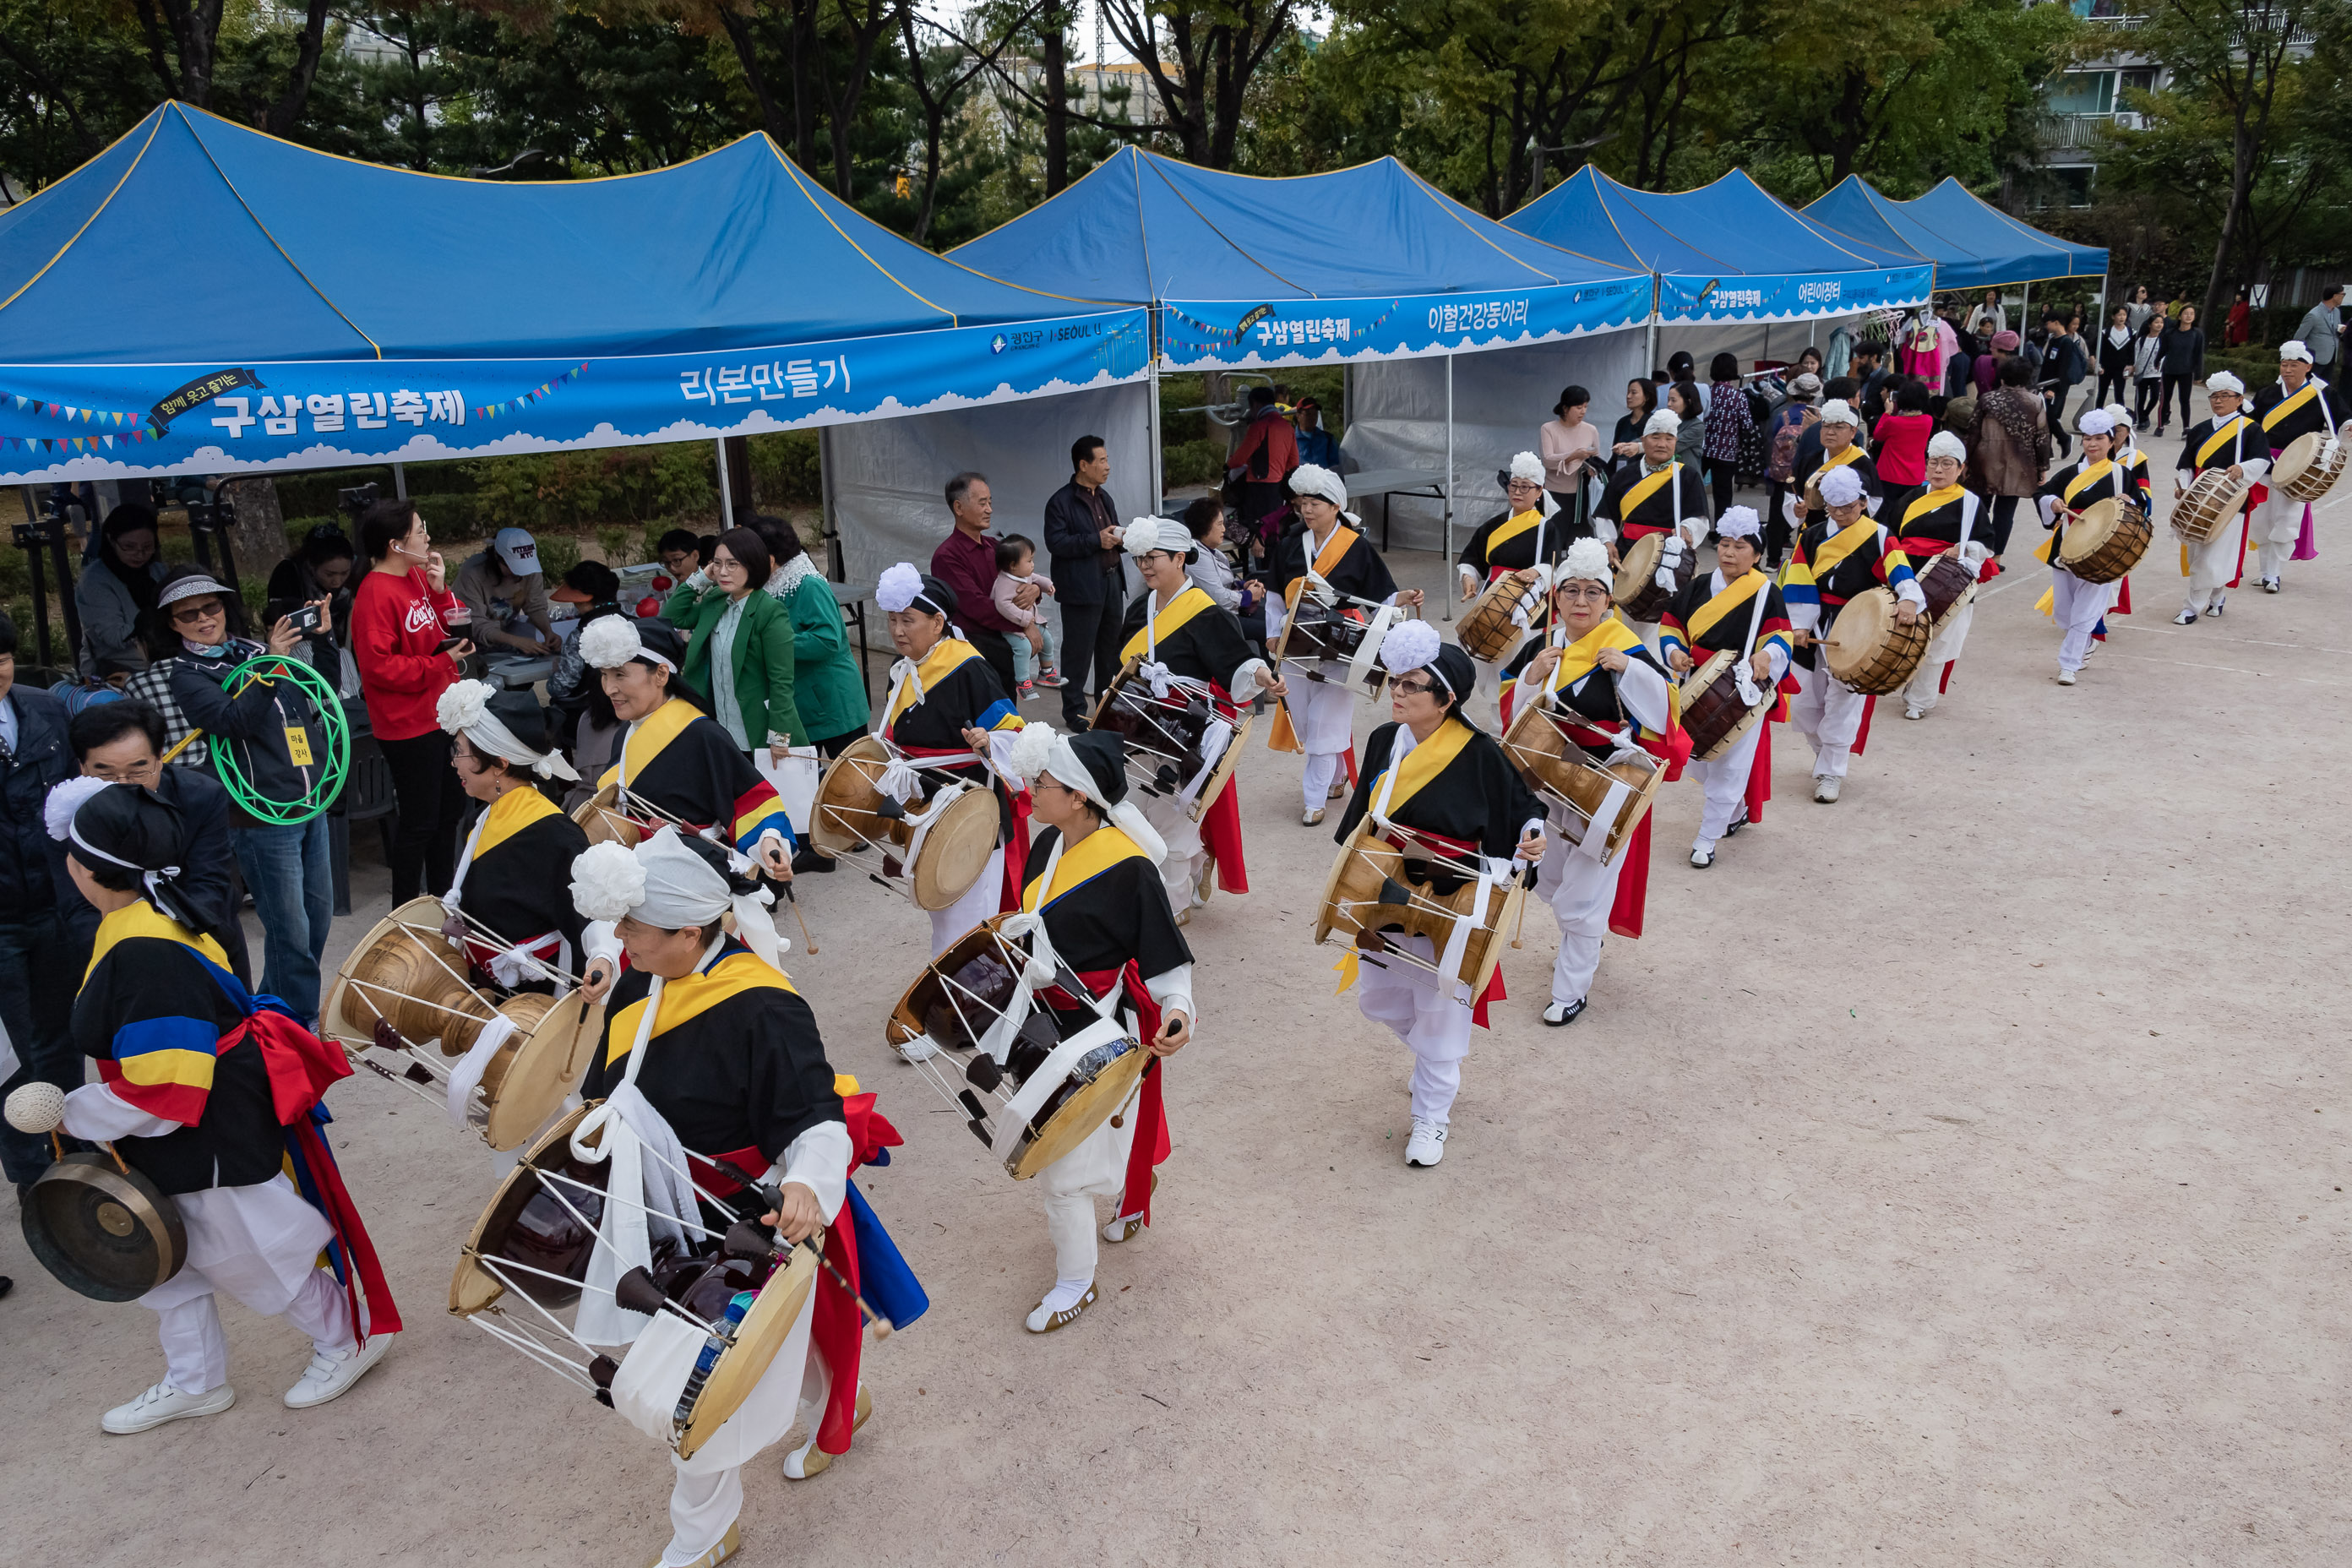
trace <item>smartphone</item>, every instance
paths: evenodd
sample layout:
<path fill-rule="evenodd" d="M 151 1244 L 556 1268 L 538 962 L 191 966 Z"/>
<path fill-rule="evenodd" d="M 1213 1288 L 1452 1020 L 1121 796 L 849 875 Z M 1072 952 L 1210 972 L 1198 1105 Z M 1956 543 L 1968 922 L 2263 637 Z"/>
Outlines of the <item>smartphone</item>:
<path fill-rule="evenodd" d="M 443 637 L 434 651 L 436 655 L 448 653 L 458 646 L 466 639 L 454 636 Z"/>
<path fill-rule="evenodd" d="M 321 613 L 319 606 L 306 604 L 292 612 L 290 617 L 293 628 L 299 633 L 308 635 L 316 633 L 321 626 Z"/>

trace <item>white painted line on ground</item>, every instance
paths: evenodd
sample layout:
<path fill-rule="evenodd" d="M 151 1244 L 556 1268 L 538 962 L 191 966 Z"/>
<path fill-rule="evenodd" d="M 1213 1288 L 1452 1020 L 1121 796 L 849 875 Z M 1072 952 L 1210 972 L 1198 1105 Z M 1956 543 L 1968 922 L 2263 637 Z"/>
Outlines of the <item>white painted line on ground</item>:
<path fill-rule="evenodd" d="M 2298 676 L 2276 676 L 2272 672 L 2238 667 L 2129 654 L 2110 647 L 2106 651 L 2115 658 L 2137 661 L 2161 663 L 2177 666 L 2251 674 L 2263 678 L 2287 679 L 2304 683 L 2336 688 L 2352 687 L 2352 683 L 2315 679 Z"/>

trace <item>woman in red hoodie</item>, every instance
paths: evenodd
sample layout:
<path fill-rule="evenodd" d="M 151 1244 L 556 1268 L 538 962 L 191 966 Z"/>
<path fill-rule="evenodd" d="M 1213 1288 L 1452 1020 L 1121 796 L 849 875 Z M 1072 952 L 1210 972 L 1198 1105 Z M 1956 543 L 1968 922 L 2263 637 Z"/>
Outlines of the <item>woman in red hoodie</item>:
<path fill-rule="evenodd" d="M 398 808 L 391 859 L 395 907 L 428 890 L 444 893 L 452 875 L 464 795 L 451 763 L 451 739 L 438 725 L 437 699 L 458 678 L 474 646 L 461 636 L 467 614 L 446 585 L 444 558 L 432 549 L 425 523 L 407 500 L 378 500 L 365 509 L 358 519 L 359 546 L 373 565 L 356 591 L 350 639 L 373 735 L 391 772 Z"/>

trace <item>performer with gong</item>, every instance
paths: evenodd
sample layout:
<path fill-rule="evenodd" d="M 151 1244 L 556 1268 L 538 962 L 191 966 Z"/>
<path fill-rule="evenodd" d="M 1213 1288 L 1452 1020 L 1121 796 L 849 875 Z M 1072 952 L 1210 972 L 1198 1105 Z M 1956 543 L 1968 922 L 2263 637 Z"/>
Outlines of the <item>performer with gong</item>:
<path fill-rule="evenodd" d="M 1051 1333 L 1074 1321 L 1097 1301 L 1097 1237 L 1116 1244 L 1129 1241 L 1150 1224 L 1157 1167 L 1171 1152 L 1162 1088 L 1164 1059 L 1190 1042 L 1193 1031 L 1192 955 L 1180 930 L 1159 871 L 1166 848 L 1128 796 L 1124 743 L 1118 732 L 1098 728 L 1068 737 L 1042 723 L 1031 723 L 1012 745 L 1013 767 L 1028 783 L 1037 830 L 1029 845 L 1019 921 L 1035 959 L 1059 967 L 1064 979 L 1041 992 L 1065 1040 L 1106 1015 L 1126 1014 L 1150 1057 L 1135 1100 L 1039 1173 L 1056 1265 L 1056 1281 L 1024 1320 L 1031 1333 Z M 1097 1230 L 1097 1196 L 1115 1198 L 1114 1216 Z M 1064 988 L 1074 976 L 1085 995 Z"/>
<path fill-rule="evenodd" d="M 1957 544 L 1959 563 L 1974 578 L 1990 558 L 1994 532 L 1990 508 L 1961 482 L 1968 454 L 1961 438 L 1947 430 L 1930 437 L 1924 467 L 1926 482 L 1888 496 L 1881 512 L 1889 521 L 1890 544 L 1921 573 Z M 1937 636 L 1903 692 L 1906 720 L 1920 720 L 1937 705 L 1964 646 L 1973 616 L 1973 600 L 1955 612 Z"/>
<path fill-rule="evenodd" d="M 2268 457 L 2274 465 L 2289 446 L 2305 435 L 2319 434 L 2324 442 L 2320 461 L 2331 461 L 2347 413 L 2336 391 L 2314 374 L 2312 351 L 2300 341 L 2291 340 L 2280 345 L 2278 380 L 2255 394 L 2252 412 L 2268 445 Z M 2259 576 L 2265 594 L 2282 591 L 2284 565 L 2291 559 L 2310 559 L 2316 550 L 2306 550 L 2305 541 L 2311 517 L 2309 506 L 2271 485 L 2253 514 L 2250 533 L 2258 549 Z"/>
<path fill-rule="evenodd" d="M 1660 622 L 1660 648 L 1675 675 L 1685 676 L 1722 652 L 1745 666 L 1730 674 L 1749 709 L 1775 693 L 1792 664 L 1792 626 L 1778 587 L 1759 568 L 1763 525 L 1754 509 L 1733 505 L 1717 521 L 1717 568 L 1706 577 L 1694 579 Z M 1719 843 L 1759 817 L 1770 788 L 1769 724 L 1786 714 L 1786 697 L 1777 697 L 1771 712 L 1749 725 L 1726 754 L 1709 762 L 1694 757 L 1686 765 L 1704 791 L 1702 820 L 1689 857 L 1694 868 L 1711 867 Z"/>
<path fill-rule="evenodd" d="M 2042 523 L 2052 535 L 2036 552 L 2052 566 L 2053 586 L 2042 604 L 2053 612 L 2062 631 L 2057 684 L 2072 687 L 2087 658 L 2095 626 L 2107 608 L 2109 584 L 2086 582 L 2067 569 L 2063 555 L 2066 522 L 2098 501 L 2120 498 L 2137 504 L 2128 473 L 2112 457 L 2112 421 L 2103 409 L 2090 409 L 2079 416 L 2076 426 L 2081 449 L 2075 460 L 2052 472 L 2036 493 Z"/>
<path fill-rule="evenodd" d="M 158 1314 L 166 1377 L 101 1419 L 102 1430 L 121 1436 L 227 1410 L 236 1401 L 215 1293 L 225 1290 L 257 1313 L 281 1317 L 312 1342 L 312 1358 L 282 1403 L 301 1410 L 338 1398 L 384 1357 L 402 1324 L 377 1258 L 321 1131 L 320 1095 L 352 1067 L 271 998 L 252 996 L 228 969 L 217 935 L 177 886 L 185 839 L 177 810 L 140 787 L 77 777 L 52 790 L 44 813 L 78 889 L 102 916 L 71 1022 L 78 1047 L 100 1064 L 100 1081 L 73 1089 L 34 1127 L 59 1125 L 71 1136 L 102 1142 L 176 1206 L 187 1240 L 178 1272 L 137 1299 Z M 39 1187 L 68 1173 L 61 1165 L 23 1195 L 28 1216 L 47 1212 Z M 21 1127 L 28 1118 L 12 1095 L 8 1117 Z M 319 1262 L 331 1243 L 339 1248 L 334 1269 Z"/>
<path fill-rule="evenodd" d="M 1182 713 L 1196 700 L 1208 705 L 1198 773 L 1148 799 L 1143 813 L 1166 845 L 1160 875 L 1181 925 L 1203 903 L 1210 876 L 1229 894 L 1249 891 L 1235 784 L 1229 773 L 1196 824 L 1192 806 L 1241 721 L 1241 709 L 1263 693 L 1283 699 L 1288 688 L 1250 647 L 1239 620 L 1190 580 L 1186 568 L 1196 549 L 1190 528 L 1165 518 L 1135 519 L 1124 531 L 1123 545 L 1135 561 L 1146 589 L 1128 606 L 1122 626 L 1121 666 L 1132 665 L 1145 690 L 1129 693 L 1139 721 L 1148 722 L 1149 707 L 1162 706 Z M 1106 708 L 1096 721 L 1124 730 L 1130 720 Z"/>
<path fill-rule="evenodd" d="M 1363 767 L 1334 839 L 1349 845 L 1366 818 L 1403 857 L 1404 879 L 1447 898 L 1467 879 L 1517 878 L 1545 857 L 1544 809 L 1496 740 L 1470 723 L 1462 710 L 1475 689 L 1475 668 L 1462 648 L 1442 643 L 1433 628 L 1416 621 L 1396 628 L 1382 644 L 1380 659 L 1389 673 L 1391 719 L 1367 737 Z M 1409 1083 L 1412 1128 L 1404 1156 L 1409 1166 L 1430 1167 L 1441 1162 L 1473 1026 L 1485 1026 L 1489 1002 L 1502 999 L 1499 972 L 1480 996 L 1418 964 L 1350 953 L 1342 965 L 1357 984 L 1360 1012 L 1402 1038 L 1415 1059 Z M 1402 949 L 1426 963 L 1438 959 L 1440 949 L 1428 934 L 1384 932 L 1381 951 Z M 1600 556 L 1600 546 L 1585 541 L 1580 546 Z"/>
<path fill-rule="evenodd" d="M 1896 595 L 1895 621 L 1906 626 L 1916 621 L 1926 605 L 1907 557 L 1893 546 L 1887 530 L 1869 515 L 1864 480 L 1852 464 L 1824 472 L 1818 486 L 1827 512 L 1801 529 L 1779 584 L 1792 623 L 1801 689 L 1791 708 L 1791 721 L 1814 749 L 1814 801 L 1832 805 L 1839 799 L 1852 756 L 1865 745 L 1873 700 L 1837 680 L 1818 644 L 1829 636 L 1844 604 L 1874 586 L 1886 586 Z"/>
<path fill-rule="evenodd" d="M 481 681 L 462 680 L 445 689 L 436 700 L 439 726 L 454 738 L 451 763 L 464 793 L 483 805 L 461 850 L 444 903 L 475 971 L 502 991 L 561 989 L 555 973 L 580 974 L 587 925 L 567 890 L 570 866 L 587 847 L 585 832 L 541 793 L 541 783 L 551 779 L 577 782 L 575 769 L 551 745 L 542 709 L 530 690 L 500 691 Z"/>
<path fill-rule="evenodd" d="M 853 1291 L 860 1289 L 861 1237 L 871 1211 L 846 1215 L 851 1173 L 899 1137 L 829 1064 L 814 1015 L 786 976 L 722 929 L 721 920 L 748 889 L 719 847 L 667 826 L 631 849 L 614 843 L 595 844 L 573 864 L 572 889 L 583 916 L 614 922 L 630 964 L 613 990 L 604 1029 L 580 1092 L 593 1107 L 572 1137 L 575 1152 L 591 1142 L 619 1181 L 625 1171 L 640 1171 L 649 1206 L 698 1226 L 710 1214 L 677 1173 L 684 1166 L 715 1198 L 730 1199 L 754 1179 L 781 1196 L 760 1222 L 795 1244 L 824 1229 L 824 1270 L 776 1356 L 736 1412 L 688 1458 L 673 1458 L 672 1537 L 653 1568 L 709 1568 L 738 1551 L 743 1467 L 803 1421 L 813 1436 L 782 1463 L 788 1479 L 818 1474 L 846 1448 L 873 1407 L 858 1382 L 864 1322 Z M 601 1232 L 588 1281 L 646 1264 L 648 1215 L 614 1204 L 619 1221 Z M 645 1328 L 591 1326 L 583 1315 L 583 1337 L 601 1344 Z"/>
<path fill-rule="evenodd" d="M 2248 529 L 2261 496 L 2259 485 L 2270 468 L 2269 443 L 2258 426 L 2243 413 L 2243 383 L 2231 373 L 2216 371 L 2206 381 L 2211 416 L 2186 429 L 2179 468 L 2176 471 L 2174 521 L 2179 527 L 2181 497 L 2206 473 L 2221 470 L 2231 483 L 2249 485 L 2248 499 L 2200 540 L 2182 542 L 2183 574 L 2189 581 L 2183 606 L 2173 624 L 2193 626 L 2200 616 L 2221 617 L 2229 587 L 2235 586 L 2242 571 Z"/>
<path fill-rule="evenodd" d="M 1508 727 L 1522 703 L 1539 702 L 1564 721 L 1565 737 L 1594 763 L 1604 764 L 1630 751 L 1648 752 L 1664 762 L 1667 782 L 1678 777 L 1689 753 L 1689 739 L 1680 729 L 1678 698 L 1664 666 L 1610 606 L 1613 575 L 1597 542 L 1579 541 L 1557 567 L 1551 587 L 1552 627 L 1545 639 L 1528 644 L 1506 671 L 1502 715 Z M 1643 928 L 1650 854 L 1650 822 L 1646 813 L 1619 853 L 1605 861 L 1606 825 L 1593 825 L 1573 835 L 1564 804 L 1549 805 L 1551 826 L 1534 890 L 1554 911 L 1561 935 L 1543 1022 L 1555 1027 L 1570 1024 L 1585 1011 L 1606 932 L 1638 939 Z"/>
<path fill-rule="evenodd" d="M 1420 606 L 1423 597 L 1421 590 L 1399 590 L 1381 556 L 1356 530 L 1361 520 L 1345 510 L 1348 494 L 1340 476 L 1317 465 L 1304 464 L 1292 473 L 1293 509 L 1304 527 L 1277 540 L 1270 570 L 1283 608 L 1277 614 L 1269 604 L 1268 640 L 1279 639 L 1284 622 L 1298 617 L 1303 599 L 1310 595 L 1333 612 L 1360 614 L 1364 606 Z M 1337 779 L 1342 760 L 1353 744 L 1354 701 L 1343 679 L 1325 679 L 1290 684 L 1268 736 L 1269 749 L 1304 752 L 1302 826 L 1320 825 L 1328 800 L 1341 798 L 1347 786 Z M 1325 659 L 1316 673 L 1327 675 L 1343 668 Z"/>
<path fill-rule="evenodd" d="M 875 732 L 908 761 L 910 767 L 884 773 L 880 788 L 902 801 L 956 782 L 996 790 L 1000 837 L 979 878 L 955 903 L 930 912 L 934 957 L 990 915 L 1013 907 L 1018 890 L 1008 868 L 1018 866 L 1025 842 L 1026 809 L 1000 781 L 1006 775 L 995 765 L 995 747 L 1008 744 L 1024 721 L 985 658 L 951 623 L 961 603 L 952 587 L 900 562 L 884 572 L 876 593 L 899 658 L 891 667 L 889 689 Z"/>

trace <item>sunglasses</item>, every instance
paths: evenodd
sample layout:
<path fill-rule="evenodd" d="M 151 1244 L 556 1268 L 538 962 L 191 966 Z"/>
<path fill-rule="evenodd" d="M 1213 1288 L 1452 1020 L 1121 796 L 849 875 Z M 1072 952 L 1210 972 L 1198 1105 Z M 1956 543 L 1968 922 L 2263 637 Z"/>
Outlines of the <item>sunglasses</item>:
<path fill-rule="evenodd" d="M 1433 693 L 1437 689 L 1437 683 L 1433 679 L 1408 678 L 1395 680 L 1391 683 L 1393 690 L 1401 694 L 1414 695 L 1424 693 Z"/>

